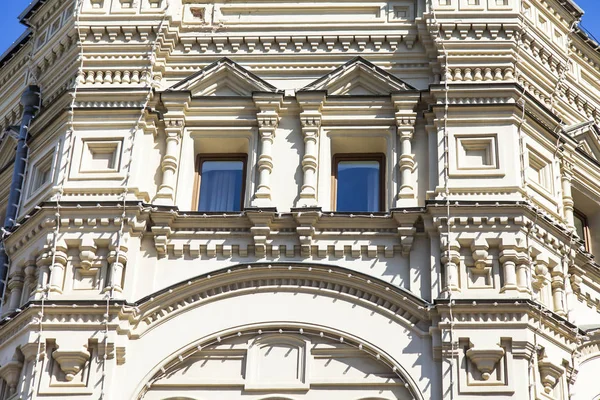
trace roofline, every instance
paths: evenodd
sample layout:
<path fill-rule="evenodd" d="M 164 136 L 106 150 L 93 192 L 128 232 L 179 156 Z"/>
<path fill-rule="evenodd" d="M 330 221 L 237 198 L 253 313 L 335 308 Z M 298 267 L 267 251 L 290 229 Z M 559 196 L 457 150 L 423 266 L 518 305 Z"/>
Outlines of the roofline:
<path fill-rule="evenodd" d="M 577 5 L 574 0 L 557 0 L 557 2 L 563 6 L 569 12 L 579 18 L 584 15 L 584 10 Z"/>
<path fill-rule="evenodd" d="M 0 69 L 9 62 L 13 55 L 17 53 L 20 49 L 28 43 L 32 35 L 32 31 L 28 28 L 23 33 L 0 57 Z"/>
<path fill-rule="evenodd" d="M 23 25 L 29 26 L 26 20 L 46 2 L 48 0 L 33 0 L 29 5 L 18 17 L 21 23 L 25 24 Z"/>

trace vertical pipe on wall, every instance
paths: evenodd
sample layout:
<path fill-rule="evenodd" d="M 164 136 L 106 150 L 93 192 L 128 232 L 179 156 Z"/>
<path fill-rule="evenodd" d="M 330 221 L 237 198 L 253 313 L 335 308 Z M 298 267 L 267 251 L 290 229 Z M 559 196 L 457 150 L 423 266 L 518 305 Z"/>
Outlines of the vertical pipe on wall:
<path fill-rule="evenodd" d="M 5 218 L 3 226 L 3 239 L 5 233 L 11 230 L 15 224 L 22 193 L 25 173 L 28 157 L 28 151 L 27 140 L 29 133 L 29 125 L 39 110 L 41 102 L 40 89 L 37 85 L 30 85 L 24 92 L 21 98 L 21 103 L 23 106 L 23 112 L 17 144 L 13 172 Z M 1 303 L 3 305 L 9 266 L 9 259 L 4 247 L 4 239 L 0 244 L 0 293 L 2 293 Z"/>

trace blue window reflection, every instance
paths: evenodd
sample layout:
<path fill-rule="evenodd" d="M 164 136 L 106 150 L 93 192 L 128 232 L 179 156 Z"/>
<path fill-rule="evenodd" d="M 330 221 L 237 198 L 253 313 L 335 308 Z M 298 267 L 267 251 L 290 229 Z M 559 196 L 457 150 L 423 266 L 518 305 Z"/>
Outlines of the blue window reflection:
<path fill-rule="evenodd" d="M 198 211 L 215 211 L 232 212 L 241 211 L 242 205 L 242 199 L 244 162 L 240 160 L 205 160 L 201 162 L 200 171 L 200 186 Z"/>
<path fill-rule="evenodd" d="M 347 212 L 353 211 L 358 212 L 376 212 L 380 211 L 380 162 L 368 160 L 360 161 L 355 161 L 339 161 L 337 164 L 337 184 L 336 207 L 336 211 Z"/>

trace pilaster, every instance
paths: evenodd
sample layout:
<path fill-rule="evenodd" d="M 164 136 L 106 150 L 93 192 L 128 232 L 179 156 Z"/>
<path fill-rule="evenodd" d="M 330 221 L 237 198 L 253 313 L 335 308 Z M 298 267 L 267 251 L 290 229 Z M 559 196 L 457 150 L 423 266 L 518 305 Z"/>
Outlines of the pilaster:
<path fill-rule="evenodd" d="M 573 178 L 573 164 L 565 155 L 561 160 L 561 173 L 562 194 L 563 208 L 563 216 L 567 224 L 571 230 L 575 231 L 574 214 L 574 201 L 572 195 L 571 183 Z"/>
<path fill-rule="evenodd" d="M 460 244 L 455 241 L 451 241 L 449 245 L 446 244 L 442 252 L 442 262 L 445 267 L 445 290 L 449 295 L 460 292 L 459 272 L 460 258 Z M 444 246 L 444 241 L 441 242 Z"/>
<path fill-rule="evenodd" d="M 400 183 L 396 198 L 395 207 L 401 207 L 414 206 L 416 200 L 413 174 L 415 167 L 415 155 L 412 148 L 412 142 L 414 137 L 416 118 L 417 114 L 415 111 L 418 96 L 408 96 L 405 94 L 392 95 L 392 99 L 395 109 L 395 118 L 397 129 L 397 133 L 400 143 L 400 148 L 398 164 Z"/>
<path fill-rule="evenodd" d="M 166 118 L 164 122 L 165 124 L 165 134 L 166 148 L 161 162 L 162 176 L 162 182 L 154 199 L 155 203 L 163 205 L 174 205 L 175 201 L 175 192 L 177 176 L 177 172 L 179 165 L 179 157 L 183 133 L 186 121 L 182 118 Z"/>
<path fill-rule="evenodd" d="M 300 117 L 305 147 L 304 148 L 304 155 L 302 159 L 303 179 L 300 195 L 295 207 L 318 207 L 317 178 L 318 170 L 319 148 L 319 138 L 321 129 L 322 117 L 321 111 L 325 98 L 325 92 L 299 92 L 297 95 L 297 100 L 302 110 Z"/>
<path fill-rule="evenodd" d="M 272 190 L 270 177 L 273 169 L 272 146 L 280 119 L 279 114 L 283 101 L 283 95 L 280 93 L 253 93 L 253 100 L 258 110 L 257 117 L 258 128 L 260 143 L 260 148 L 257 165 L 259 174 L 257 187 L 251 205 L 260 208 L 272 208 L 273 206 L 271 195 Z"/>

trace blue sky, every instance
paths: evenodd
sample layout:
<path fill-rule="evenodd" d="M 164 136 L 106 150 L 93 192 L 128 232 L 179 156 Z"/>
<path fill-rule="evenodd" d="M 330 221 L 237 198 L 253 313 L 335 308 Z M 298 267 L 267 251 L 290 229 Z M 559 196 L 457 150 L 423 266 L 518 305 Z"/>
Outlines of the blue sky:
<path fill-rule="evenodd" d="M 2 0 L 2 14 L 0 17 L 0 55 L 21 35 L 25 28 L 19 24 L 17 17 L 29 4 L 31 0 Z M 600 40 L 600 0 L 576 0 L 577 3 L 586 13 L 583 19 L 583 23 L 584 27 Z"/>

